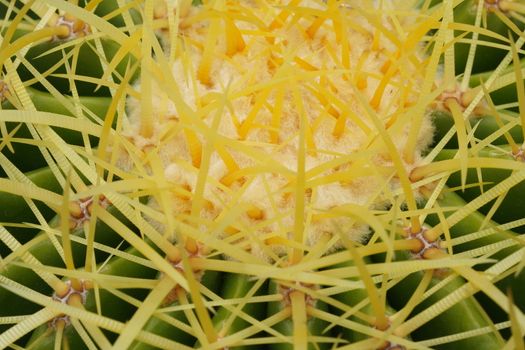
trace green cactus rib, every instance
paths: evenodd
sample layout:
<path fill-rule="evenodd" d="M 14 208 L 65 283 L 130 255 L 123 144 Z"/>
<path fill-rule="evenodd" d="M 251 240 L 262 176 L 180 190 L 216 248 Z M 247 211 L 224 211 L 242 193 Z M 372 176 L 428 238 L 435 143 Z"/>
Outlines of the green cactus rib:
<path fill-rule="evenodd" d="M 411 338 L 421 341 L 422 345 L 442 336 L 449 336 L 454 334 L 482 329 L 488 329 L 485 334 L 475 336 L 455 341 L 450 341 L 444 344 L 433 344 L 431 348 L 448 349 L 456 349 L 460 347 L 482 349 L 494 349 L 501 348 L 504 343 L 499 334 L 490 325 L 492 324 L 481 305 L 472 296 L 452 305 L 443 306 L 443 299 L 466 284 L 465 281 L 458 277 L 444 281 L 440 278 L 433 277 L 428 285 L 429 290 L 438 286 L 434 293 L 427 295 L 423 301 L 415 307 L 413 311 L 416 317 L 423 315 L 423 312 L 434 306 L 438 305 L 443 308 L 438 317 L 433 318 L 417 329 L 411 332 Z M 422 272 L 407 277 L 389 289 L 388 298 L 394 308 L 402 308 L 409 300 L 411 290 L 415 290 L 425 276 Z"/>
<path fill-rule="evenodd" d="M 273 350 L 289 350 L 294 348 L 294 344 L 293 339 L 297 331 L 292 316 L 294 312 L 291 300 L 296 292 L 298 298 L 303 299 L 304 303 L 304 309 L 296 311 L 299 313 L 303 313 L 306 320 L 306 326 L 303 333 L 301 333 L 302 341 L 308 344 L 308 349 L 326 349 L 330 348 L 332 340 L 330 334 L 325 334 L 324 331 L 328 326 L 327 322 L 307 313 L 309 308 L 327 312 L 329 306 L 319 300 L 309 301 L 304 292 L 299 288 L 295 289 L 294 286 L 289 286 L 285 284 L 281 284 L 277 281 L 271 279 L 268 289 L 270 294 L 284 294 L 279 290 L 283 288 L 288 290 L 284 293 L 285 299 L 268 303 L 267 313 L 269 317 L 273 316 L 290 308 L 290 315 L 272 327 L 282 335 L 288 337 L 288 342 L 278 342 L 269 346 Z M 325 339 L 307 341 L 307 338 L 323 338 Z M 314 305 L 308 303 L 313 301 Z"/>
<path fill-rule="evenodd" d="M 32 211 L 32 207 L 47 220 L 51 220 L 54 215 L 54 211 L 41 203 L 27 200 L 17 195 L 6 192 L 0 192 L 0 202 L 2 206 L 0 210 L 0 222 L 7 226 L 10 223 L 27 223 L 36 221 L 35 213 Z M 61 192 L 61 187 L 53 175 L 49 168 L 42 168 L 25 174 L 27 181 L 27 186 L 33 185 L 56 193 Z M 15 227 L 8 228 L 11 233 L 16 236 L 21 244 L 25 243 L 33 237 L 39 230 L 34 228 L 24 227 Z M 10 250 L 2 241 L 0 244 L 0 256 L 7 256 Z"/>
<path fill-rule="evenodd" d="M 176 342 L 190 347 L 194 343 L 195 339 L 193 335 L 184 331 L 192 328 L 188 325 L 188 321 L 183 311 L 174 311 L 172 312 L 167 312 L 162 314 L 164 320 L 159 319 L 158 317 L 154 317 L 149 320 L 143 328 L 144 331 L 147 331 L 169 339 L 176 339 Z M 139 350 L 145 350 L 158 349 L 155 346 L 141 342 L 136 342 L 128 349 Z M 167 307 L 174 307 L 181 306 L 177 300 Z"/>
<path fill-rule="evenodd" d="M 46 267 L 64 267 L 64 262 L 54 243 L 60 244 L 60 239 L 52 242 L 44 232 L 38 235 L 22 247 L 10 233 L 4 232 L 2 240 L 9 243 L 8 247 L 14 251 L 5 257 L 0 266 L 0 274 L 9 279 L 30 288 L 51 294 L 52 289 L 50 285 L 41 278 L 49 276 L 48 272 L 44 272 Z M 0 316 L 8 316 L 33 312 L 37 310 L 38 306 L 30 302 L 23 301 L 19 296 L 0 286 L 0 296 L 3 306 L 0 310 Z M 103 222 L 97 221 L 93 232 L 95 236 L 94 240 L 98 246 L 104 249 L 107 253 L 97 252 L 97 256 L 100 260 L 109 254 L 107 248 L 116 247 L 121 243 L 119 237 Z M 79 239 L 73 239 L 72 249 L 76 267 L 84 264 L 86 255 L 85 240 Z M 112 265 L 116 271 L 122 271 L 124 275 L 135 276 L 140 276 L 144 269 L 137 268 L 136 264 L 130 262 L 131 267 L 121 266 L 125 260 L 116 259 Z M 132 227 L 131 223 L 113 207 L 107 210 L 122 220 Z M 81 228 L 72 232 L 80 238 L 84 233 Z M 58 225 L 58 217 L 50 222 L 51 227 Z M 112 305 L 119 305 L 117 298 L 113 297 Z M 14 262 L 22 260 L 18 265 Z M 108 294 L 104 290 L 102 294 Z M 113 270 L 109 269 L 108 274 Z M 39 268 L 44 269 L 39 272 Z M 45 278 L 49 282 L 49 277 Z M 110 305 L 109 309 L 114 308 Z"/>
<path fill-rule="evenodd" d="M 23 63 L 18 66 L 18 74 L 20 79 L 41 91 L 47 91 L 46 87 L 38 81 L 44 79 L 49 83 L 60 93 L 70 95 L 73 90 L 71 84 L 75 84 L 75 92 L 80 96 L 86 97 L 90 96 L 109 97 L 110 93 L 108 82 L 101 80 L 113 58 L 117 55 L 120 45 L 114 41 L 100 39 L 104 57 L 99 57 L 95 42 L 84 40 L 79 43 L 58 40 L 41 43 L 33 46 L 28 50 Z M 136 60 L 128 54 L 114 68 L 112 76 L 117 84 L 124 77 L 128 66 L 132 67 Z M 27 35 L 27 32 L 17 32 L 13 39 Z M 40 76 L 35 76 L 34 71 L 42 72 Z M 138 72 L 134 72 L 134 76 L 138 77 Z"/>
<path fill-rule="evenodd" d="M 501 61 L 508 51 L 505 47 L 509 37 L 509 25 L 502 20 L 495 11 L 490 10 L 490 6 L 487 4 L 485 16 L 478 25 L 488 30 L 485 35 L 479 35 L 474 58 L 473 73 L 479 73 L 494 70 Z M 472 34 L 464 35 L 466 32 L 463 26 L 462 29 L 458 29 L 455 34 L 456 37 L 460 38 L 455 46 L 455 70 L 459 75 L 465 71 L 472 40 Z M 474 26 L 476 22 L 477 1 L 463 1 L 454 8 L 454 21 L 462 25 L 470 25 Z M 510 32 L 514 39 L 520 34 L 513 31 L 523 31 L 523 24 L 518 20 L 512 19 L 511 23 L 515 26 Z M 497 7 L 498 1 L 495 1 L 494 7 Z M 491 3 L 491 1 L 484 1 L 485 4 Z"/>
<path fill-rule="evenodd" d="M 134 311 L 146 295 L 147 290 L 138 288 L 128 289 L 125 292 L 119 291 L 120 294 L 115 294 L 117 291 L 102 288 L 98 289 L 88 289 L 84 306 L 86 310 L 94 312 L 101 310 L 101 315 L 117 320 L 125 321 L 130 318 Z M 128 254 L 126 257 L 113 257 L 99 269 L 99 273 L 105 275 L 110 276 L 132 278 L 139 278 L 145 280 L 151 280 L 155 277 L 156 270 L 150 266 L 149 262 L 141 257 L 139 253 L 133 248 L 129 248 L 124 252 Z M 44 324 L 35 330 L 28 341 L 27 346 L 33 349 L 53 349 L 56 341 L 60 341 L 63 344 L 68 343 L 71 348 L 80 349 L 86 348 L 85 337 L 81 337 L 73 326 L 66 327 L 60 339 L 57 339 L 57 329 L 49 324 Z M 121 293 L 125 294 L 128 300 L 124 299 Z"/>
<path fill-rule="evenodd" d="M 512 108 L 493 110 L 489 110 L 489 106 L 485 107 L 485 111 L 481 112 L 468 118 L 471 127 L 474 131 L 473 136 L 478 139 L 483 140 L 490 137 L 491 141 L 490 143 L 494 145 L 503 145 L 508 143 L 508 137 L 510 137 L 517 143 L 523 143 L 524 140 L 523 131 L 520 125 L 519 112 L 516 111 L 517 97 L 517 92 L 516 85 L 518 82 L 514 81 L 500 84 L 490 89 L 490 93 L 484 99 L 490 98 L 490 103 L 496 106 L 505 105 L 509 105 L 513 106 Z M 435 126 L 435 132 L 434 139 L 437 141 L 441 140 L 454 125 L 454 120 L 448 111 L 433 111 L 433 122 Z M 474 74 L 470 79 L 470 86 L 467 93 L 472 93 L 481 89 L 481 85 L 490 78 L 493 72 L 485 72 Z M 458 144 L 457 137 L 455 136 L 447 143 L 446 147 L 451 149 L 458 148 Z M 500 74 L 500 77 L 507 77 L 514 74 L 514 67 L 509 67 Z M 520 62 L 520 67 L 524 66 L 524 62 Z M 495 138 L 494 135 L 501 135 Z"/>
<path fill-rule="evenodd" d="M 372 306 L 368 301 L 368 291 L 363 288 L 357 288 L 334 295 L 334 298 L 340 305 L 330 305 L 330 311 L 352 322 L 367 325 L 374 322 L 374 311 Z M 342 327 L 336 327 L 335 332 L 341 335 L 341 338 L 351 344 L 367 340 L 370 336 L 361 332 Z M 351 259 L 347 261 L 336 265 L 330 269 L 344 269 L 356 266 Z M 385 309 L 385 315 L 388 319 L 397 312 L 388 304 Z M 365 256 L 364 261 L 368 264 L 372 263 L 371 259 Z M 342 307 L 350 309 L 344 313 Z M 388 344 L 391 346 L 394 344 Z M 357 281 L 357 279 L 352 280 Z"/>
<path fill-rule="evenodd" d="M 485 139 L 489 137 L 493 138 L 496 133 L 502 134 L 491 142 L 494 145 L 505 145 L 508 141 L 503 134 L 505 130 L 515 142 L 519 143 L 523 142 L 523 132 L 519 124 L 519 115 L 511 111 L 504 111 L 499 117 L 502 124 L 500 127 L 498 118 L 492 115 L 487 115 L 480 117 L 473 117 L 468 120 L 473 131 L 473 136 L 481 140 Z M 439 111 L 433 113 L 433 120 L 436 128 L 435 139 L 437 141 L 441 140 L 451 128 L 454 128 L 454 122 L 449 113 Z M 457 149 L 458 145 L 457 137 L 455 136 L 447 143 L 446 147 L 450 149 Z"/>
<path fill-rule="evenodd" d="M 502 347 L 501 339 L 490 330 L 487 316 L 501 320 L 503 315 L 503 310 L 486 307 L 482 308 L 474 299 L 470 298 L 461 301 L 430 322 L 422 328 L 412 333 L 415 338 L 421 336 L 425 339 L 431 336 L 437 337 L 442 330 L 448 330 L 449 334 L 463 330 L 482 329 L 486 329 L 489 333 L 447 344 L 442 344 L 439 348 L 449 348 L 454 349 L 459 347 L 491 349 Z M 491 221 L 487 222 L 487 218 L 479 212 L 472 212 L 466 217 L 455 223 L 448 228 L 452 241 L 457 241 L 452 248 L 459 257 L 462 252 L 474 252 L 479 248 L 486 252 L 492 252 L 489 257 L 500 261 L 506 257 L 523 250 L 523 244 L 515 238 L 520 236 Z M 417 308 L 420 311 L 432 304 L 439 304 L 442 297 L 459 289 L 465 283 L 459 278 L 451 279 L 446 277 L 448 284 L 426 299 L 424 303 Z M 448 208 L 444 215 L 448 217 L 454 213 L 454 208 L 464 208 L 467 204 L 464 199 L 453 191 L 446 191 L 437 199 L 441 208 Z M 422 274 L 410 276 L 404 281 L 390 290 L 391 295 L 389 299 L 396 307 L 400 307 L 396 303 L 403 300 L 403 296 L 406 285 L 412 283 L 416 286 L 421 282 Z M 500 276 L 497 284 L 504 292 L 509 288 L 520 288 L 525 281 L 524 276 L 522 272 L 516 276 Z M 435 215 L 430 215 L 426 221 L 430 226 L 439 224 L 443 221 Z M 433 277 L 430 285 L 437 285 L 443 278 Z M 515 304 L 523 310 L 524 309 L 523 298 Z M 477 238 L 466 239 L 469 234 L 479 233 Z M 484 264 L 477 267 L 485 269 L 492 264 Z M 478 298 L 487 302 L 483 295 L 479 295 Z M 490 250 L 490 245 L 499 246 Z M 469 318 L 473 323 L 464 321 Z M 480 235 L 485 231 L 485 235 Z M 441 307 L 446 307 L 442 303 Z M 485 230 L 481 230 L 484 226 Z"/>
<path fill-rule="evenodd" d="M 140 301 L 146 296 L 146 290 L 134 290 L 126 292 L 133 299 L 133 305 L 126 302 L 120 297 L 101 288 L 99 296 L 98 306 L 95 302 L 95 290 L 89 290 L 85 308 L 94 312 L 100 307 L 103 315 L 114 319 L 123 320 L 129 319 L 133 314 L 133 310 L 140 305 Z M 185 329 L 191 332 L 192 330 L 183 311 L 172 311 L 155 315 L 145 323 L 142 330 L 169 339 L 176 339 L 177 343 L 189 346 L 194 342 L 194 336 L 183 331 L 184 327 L 181 323 L 185 324 Z M 136 276 L 140 278 L 149 279 L 153 278 L 156 272 L 155 268 L 134 262 L 124 257 L 115 257 L 101 268 L 100 272 L 107 275 L 129 277 Z M 42 325 L 34 334 L 28 344 L 34 349 L 41 350 L 49 348 L 53 346 L 57 332 L 46 325 Z M 215 271 L 210 271 L 205 273 L 202 279 L 202 285 L 214 289 L 221 287 L 220 274 Z M 68 342 L 71 347 L 77 349 L 83 349 L 85 345 L 84 340 L 74 332 L 62 336 L 61 342 Z M 136 341 L 128 348 L 133 350 L 157 349 L 157 347 L 143 341 Z M 140 257 L 140 255 L 133 247 L 125 251 L 131 255 Z M 179 305 L 179 301 L 175 301 L 162 307 L 169 308 L 175 308 Z M 178 321 L 177 328 L 172 323 Z"/>
<path fill-rule="evenodd" d="M 103 284 L 94 289 L 92 285 L 88 291 L 84 306 L 86 310 L 96 312 L 100 309 L 100 315 L 123 321 L 129 318 L 146 294 L 146 290 L 141 287 L 129 288 L 124 292 L 105 288 Z M 97 269 L 100 276 L 110 276 L 127 279 L 139 278 L 145 281 L 149 280 L 153 281 L 156 271 L 147 260 L 141 257 L 137 251 L 131 247 L 125 253 L 124 257 L 113 257 Z M 33 289 L 51 292 L 49 287 L 44 289 L 41 279 L 25 266 L 19 266 L 13 265 L 6 271 L 2 271 L 2 275 Z M 57 330 L 49 324 L 45 324 L 36 329 L 28 343 L 34 349 L 45 349 L 53 346 Z M 47 266 L 62 266 L 62 259 L 57 253 L 53 254 L 54 247 L 49 247 L 49 241 L 39 240 L 40 242 L 32 246 L 28 251 L 34 250 L 38 253 L 33 255 L 43 264 Z M 20 304 L 30 307 L 34 313 L 35 308 L 34 304 L 20 302 L 19 297 L 1 288 L 0 291 L 2 300 L 15 309 L 12 314 L 18 314 L 25 311 L 20 309 Z M 68 339 L 70 345 L 78 349 L 83 348 L 83 339 L 70 327 L 66 327 L 66 331 L 63 336 Z M 110 234 L 103 224 L 97 233 L 101 235 Z M 78 246 L 76 253 L 81 259 L 84 251 Z M 10 313 L 8 309 L 3 309 L 2 315 Z M 105 244 L 100 243 L 101 246 L 110 247 Z M 38 270 L 38 266 L 33 268 Z"/>
<path fill-rule="evenodd" d="M 450 229 L 451 237 L 458 242 L 453 246 L 454 251 L 458 254 L 474 251 L 481 249 L 490 252 L 490 246 L 496 246 L 490 257 L 499 261 L 522 250 L 525 244 L 520 240 L 521 235 L 513 231 L 505 228 L 510 224 L 499 224 L 493 221 L 487 221 L 486 216 L 479 212 L 473 212 L 463 219 L 453 225 Z M 517 269 L 511 276 L 500 276 L 497 284 L 500 289 L 505 291 L 509 288 L 513 289 L 515 293 L 519 293 L 525 282 L 525 274 Z M 439 200 L 439 205 L 445 208 L 460 208 L 468 204 L 461 196 L 454 192 L 450 191 L 443 194 Z M 431 225 L 438 225 L 439 219 L 434 215 L 427 217 L 427 222 Z M 515 303 L 521 310 L 525 310 L 525 300 L 522 298 L 516 298 Z M 469 234 L 477 233 L 477 237 L 469 238 Z M 481 267 L 486 269 L 491 264 L 483 264 Z M 453 212 L 446 212 L 445 215 L 450 216 Z M 502 316 L 501 310 L 498 310 L 500 316 Z"/>
<path fill-rule="evenodd" d="M 489 167 L 491 168 L 469 169 L 466 178 L 465 189 L 460 192 L 460 196 L 469 201 L 473 200 L 503 181 L 510 178 L 514 170 L 508 169 Z M 497 203 L 497 210 L 491 214 L 491 219 L 501 224 L 515 221 L 523 218 L 522 209 L 525 205 L 524 192 L 525 194 L 525 183 L 521 182 L 511 187 L 513 188 L 501 196 L 501 201 Z M 521 161 L 516 159 L 512 154 L 511 146 L 506 145 L 502 145 L 494 149 L 485 149 L 478 151 L 476 156 L 498 160 L 506 160 L 519 166 Z M 461 187 L 460 175 L 456 172 L 451 174 L 447 182 L 450 187 L 457 188 Z M 443 150 L 439 154 L 435 161 L 453 159 L 456 155 L 456 150 Z M 495 203 L 491 201 L 479 208 L 480 213 L 487 215 Z M 520 224 L 512 229 L 521 233 L 524 229 L 523 224 Z M 481 221 L 477 226 L 473 226 L 472 231 L 481 227 Z"/>
<path fill-rule="evenodd" d="M 223 339 L 236 333 L 243 331 L 251 333 L 255 335 L 259 334 L 258 330 L 252 331 L 248 328 L 253 324 L 253 320 L 261 320 L 266 312 L 265 303 L 250 303 L 243 306 L 240 302 L 238 305 L 224 305 L 219 307 L 212 319 L 213 323 L 218 335 Z M 228 273 L 224 276 L 220 295 L 225 300 L 232 300 L 244 298 L 248 295 L 261 296 L 267 294 L 267 285 L 266 281 L 255 281 L 248 275 Z M 248 345 L 234 345 L 236 349 L 243 350 L 255 349 L 256 347 Z M 246 317 L 250 317 L 252 322 L 246 321 Z"/>
<path fill-rule="evenodd" d="M 180 296 L 187 294 L 181 289 L 176 287 L 170 294 L 163 303 L 162 308 L 167 309 L 181 309 L 176 311 L 160 312 L 156 315 L 153 315 L 144 325 L 143 330 L 150 332 L 169 339 L 176 339 L 178 343 L 190 346 L 195 343 L 195 330 L 191 326 L 186 315 L 189 309 L 183 307 L 189 300 L 180 300 Z M 219 293 L 223 280 L 221 273 L 214 271 L 204 271 L 200 280 L 201 286 L 208 289 L 214 293 Z M 135 342 L 128 348 L 134 350 L 149 350 L 157 348 L 155 346 L 141 342 Z"/>
<path fill-rule="evenodd" d="M 111 103 L 111 97 L 99 97 L 81 96 L 77 100 L 67 96 L 60 102 L 51 93 L 43 92 L 28 86 L 27 91 L 37 110 L 44 112 L 49 112 L 72 117 L 79 118 L 86 117 L 90 119 L 96 118 L 100 121 L 103 121 Z M 2 152 L 10 161 L 15 163 L 18 169 L 25 172 L 38 169 L 47 166 L 47 162 L 43 156 L 38 150 L 37 146 L 33 144 L 25 142 L 31 140 L 32 136 L 29 130 L 25 124 L 6 122 L 6 130 L 10 133 L 13 140 L 10 146 L 3 145 Z M 55 128 L 58 135 L 67 143 L 71 145 L 85 145 L 85 140 L 82 133 L 64 128 Z M 6 100 L 2 105 L 2 109 L 9 110 L 18 110 L 23 108 L 15 101 Z M 90 145 L 95 146 L 98 144 L 98 138 L 90 136 L 89 141 Z M 77 107 L 81 107 L 81 116 L 78 115 Z M 5 172 L 2 166 L 0 173 L 5 176 Z"/>

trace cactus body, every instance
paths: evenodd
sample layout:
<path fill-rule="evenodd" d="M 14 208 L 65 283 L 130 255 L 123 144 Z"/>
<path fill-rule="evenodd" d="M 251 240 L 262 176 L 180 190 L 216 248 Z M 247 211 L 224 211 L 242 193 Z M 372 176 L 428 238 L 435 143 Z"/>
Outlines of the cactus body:
<path fill-rule="evenodd" d="M 57 349 L 456 349 L 522 349 L 525 324 L 523 221 L 525 101 L 522 55 L 525 5 L 522 1 L 274 0 L 87 1 L 8 1 L 1 4 L 0 47 L 0 206 L 0 348 Z"/>

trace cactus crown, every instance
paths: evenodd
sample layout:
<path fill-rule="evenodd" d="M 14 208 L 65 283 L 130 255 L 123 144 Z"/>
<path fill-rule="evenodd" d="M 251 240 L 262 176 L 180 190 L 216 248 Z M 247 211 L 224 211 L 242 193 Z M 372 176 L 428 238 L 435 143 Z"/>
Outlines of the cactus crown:
<path fill-rule="evenodd" d="M 170 36 L 171 32 L 160 31 L 161 41 L 173 56 L 173 62 L 167 63 L 174 80 L 154 78 L 136 88 L 141 98 L 130 97 L 127 102 L 129 123 L 122 131 L 146 159 L 153 153 L 160 158 L 164 172 L 155 174 L 171 185 L 170 206 L 162 209 L 182 219 L 187 215 L 194 221 L 204 219 L 246 239 L 256 255 L 273 255 L 293 246 L 293 241 L 304 250 L 331 236 L 343 234 L 346 240 L 364 242 L 368 234 L 367 223 L 348 215 L 353 205 L 380 209 L 392 203 L 392 193 L 400 190 L 400 177 L 406 177 L 422 158 L 421 152 L 432 142 L 432 129 L 428 110 L 414 107 L 427 102 L 418 100 L 428 62 L 422 54 L 421 39 L 411 33 L 423 21 L 410 12 L 396 19 L 402 26 L 393 40 L 394 24 L 387 19 L 388 11 L 393 11 L 394 3 L 382 2 L 380 15 L 374 14 L 379 8 L 369 8 L 363 13 L 364 4 L 357 2 L 350 7 L 332 1 L 329 5 L 305 1 L 283 7 L 248 2 L 242 6 L 235 2 L 217 3 L 194 8 L 179 19 L 175 41 Z M 133 160 L 125 156 L 120 161 L 122 167 L 130 171 Z M 413 120 L 422 127 L 411 131 Z M 205 232 L 213 231 L 206 224 L 200 223 Z M 157 207 L 165 205 L 156 200 Z M 415 138 L 416 145 L 408 144 Z"/>

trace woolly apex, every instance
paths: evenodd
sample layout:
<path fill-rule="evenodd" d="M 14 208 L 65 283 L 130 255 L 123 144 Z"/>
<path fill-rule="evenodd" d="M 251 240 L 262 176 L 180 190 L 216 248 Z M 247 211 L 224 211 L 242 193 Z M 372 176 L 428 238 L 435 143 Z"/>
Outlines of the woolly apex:
<path fill-rule="evenodd" d="M 196 222 L 208 233 L 222 225 L 227 233 L 245 239 L 252 250 L 265 256 L 283 253 L 287 248 L 312 246 L 335 235 L 344 235 L 345 240 L 364 241 L 369 233 L 368 222 L 359 213 L 370 208 L 381 208 L 403 194 L 399 189 L 399 177 L 409 173 L 422 159 L 421 154 L 432 140 L 433 130 L 429 117 L 415 108 L 427 63 L 418 46 L 407 44 L 410 31 L 417 26 L 419 18 L 407 11 L 404 17 L 389 16 L 403 2 L 381 1 L 382 8 L 370 8 L 370 1 L 325 2 L 292 0 L 284 4 L 273 1 L 213 1 L 180 13 L 175 41 L 166 30 L 159 34 L 172 61 L 171 70 L 163 78 L 135 84 L 141 98 L 128 98 L 128 122 L 123 132 L 142 152 L 146 163 L 153 151 L 160 156 L 165 178 L 170 183 L 171 209 L 178 220 Z M 411 162 L 403 159 L 413 123 L 420 124 Z M 130 158 L 122 160 L 121 165 L 129 169 L 132 163 Z M 401 170 L 392 157 L 401 159 Z M 152 114 L 144 112 L 147 104 Z"/>

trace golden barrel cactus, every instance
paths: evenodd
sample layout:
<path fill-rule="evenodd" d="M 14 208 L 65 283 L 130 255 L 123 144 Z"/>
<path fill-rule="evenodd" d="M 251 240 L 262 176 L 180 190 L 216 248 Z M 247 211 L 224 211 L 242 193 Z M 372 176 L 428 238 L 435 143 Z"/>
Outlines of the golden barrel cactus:
<path fill-rule="evenodd" d="M 32 0 L 0 2 L 1 130 L 0 150 L 0 348 L 29 349 L 458 349 L 522 349 L 525 324 L 523 221 L 525 167 L 523 161 L 525 94 L 521 57 L 525 30 L 522 1 L 319 0 L 99 1 Z"/>

